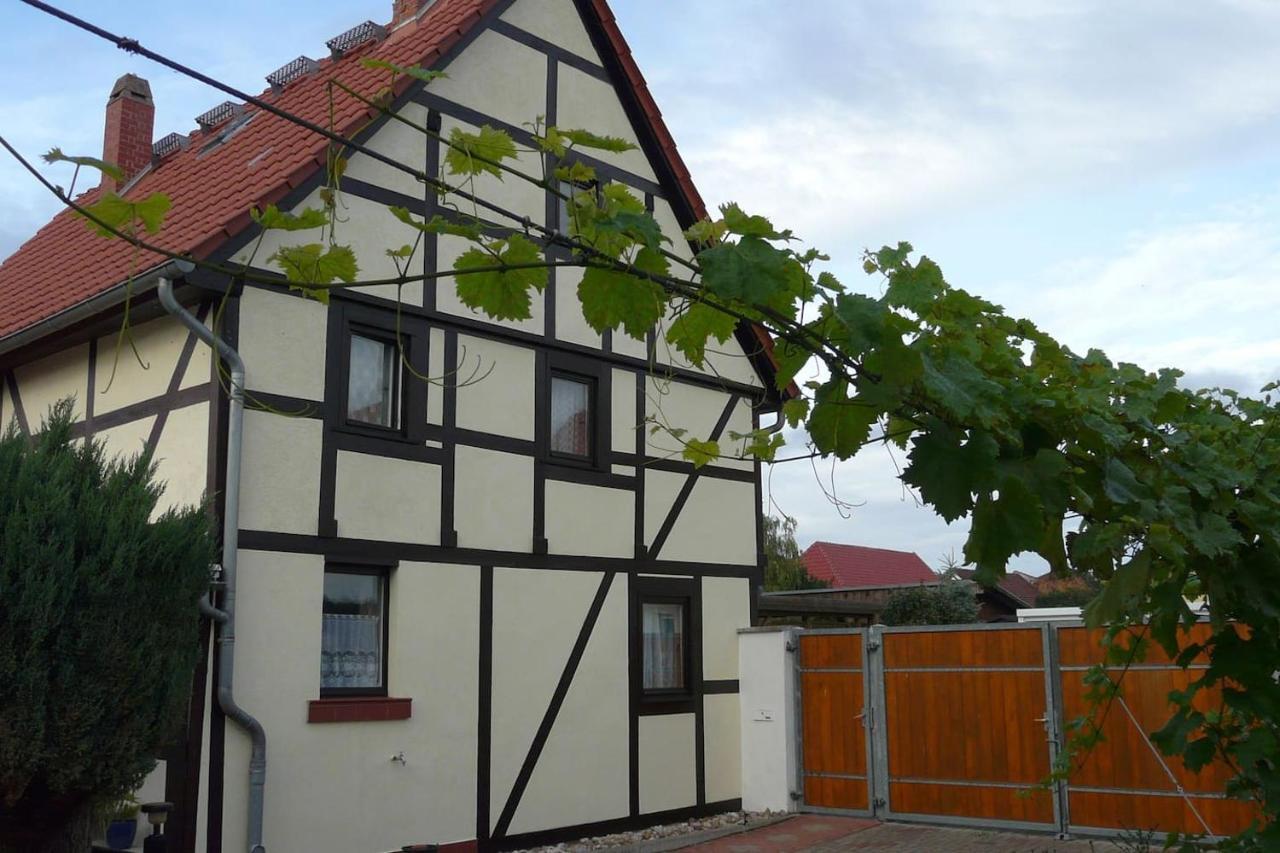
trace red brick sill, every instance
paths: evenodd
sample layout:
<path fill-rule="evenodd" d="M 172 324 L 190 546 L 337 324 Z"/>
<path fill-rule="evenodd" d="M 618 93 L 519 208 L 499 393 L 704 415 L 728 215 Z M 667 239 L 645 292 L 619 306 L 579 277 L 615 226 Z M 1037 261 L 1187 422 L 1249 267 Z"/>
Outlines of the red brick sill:
<path fill-rule="evenodd" d="M 402 720 L 411 718 L 411 698 L 377 697 L 333 697 L 308 701 L 308 723 L 321 723 Z"/>

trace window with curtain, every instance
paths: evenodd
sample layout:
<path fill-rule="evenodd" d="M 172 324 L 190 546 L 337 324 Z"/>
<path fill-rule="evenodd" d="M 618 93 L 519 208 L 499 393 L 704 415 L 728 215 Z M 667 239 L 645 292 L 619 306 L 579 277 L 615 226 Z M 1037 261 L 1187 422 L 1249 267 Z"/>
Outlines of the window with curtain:
<path fill-rule="evenodd" d="M 642 606 L 643 686 L 644 690 L 681 690 L 687 687 L 686 670 L 685 621 L 686 605 L 680 603 L 660 602 L 645 602 Z"/>
<path fill-rule="evenodd" d="M 350 337 L 347 400 L 347 421 L 392 429 L 399 429 L 398 394 L 398 355 L 394 343 L 358 334 L 352 333 Z"/>
<path fill-rule="evenodd" d="M 386 574 L 378 573 L 325 570 L 322 615 L 321 660 L 321 692 L 360 693 L 380 693 L 385 692 Z"/>
<path fill-rule="evenodd" d="M 590 380 L 554 373 L 551 377 L 550 423 L 550 450 L 552 454 L 587 459 L 592 455 L 591 434 L 593 424 L 592 403 L 592 384 Z"/>

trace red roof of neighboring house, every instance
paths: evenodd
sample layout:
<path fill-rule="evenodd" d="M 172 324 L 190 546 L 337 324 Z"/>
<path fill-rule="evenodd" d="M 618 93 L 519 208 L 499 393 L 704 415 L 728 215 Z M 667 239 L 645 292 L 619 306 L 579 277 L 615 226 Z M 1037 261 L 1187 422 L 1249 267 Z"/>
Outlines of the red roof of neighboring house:
<path fill-rule="evenodd" d="M 877 587 L 938 581 L 938 577 L 916 553 L 819 541 L 812 544 L 803 553 L 802 558 L 810 575 L 817 579 L 830 581 L 834 588 L 863 587 Z"/>
<path fill-rule="evenodd" d="M 1038 597 L 1037 578 L 1018 571 L 1009 571 L 1000 581 L 997 586 L 1000 590 L 1029 607 L 1034 606 Z M 959 576 L 969 580 L 975 574 L 974 570 L 962 570 L 956 571 Z"/>
<path fill-rule="evenodd" d="M 214 150 L 203 150 L 227 125 L 192 133 L 186 147 L 168 155 L 136 181 L 126 196 L 135 199 L 162 191 L 173 203 L 160 232 L 146 240 L 174 252 L 204 258 L 250 224 L 249 209 L 278 201 L 324 166 L 327 140 L 269 112 L 245 105 L 253 118 Z M 0 265 L 0 340 L 99 295 L 124 281 L 131 273 L 145 271 L 164 261 L 158 254 L 134 251 L 125 241 L 98 237 L 75 213 L 64 209 Z M 367 43 L 335 59 L 321 60 L 319 71 L 297 78 L 277 94 L 268 90 L 259 97 L 271 104 L 322 126 L 329 126 L 330 95 L 326 82 L 336 76 L 356 91 L 373 92 L 386 83 L 387 71 L 362 67 L 361 60 L 371 56 L 404 66 L 431 66 L 473 28 L 498 0 L 437 0 L 417 21 L 396 28 L 385 40 Z M 590 7 L 614 55 L 602 58 L 617 64 L 682 195 L 681 200 L 697 219 L 707 215 L 702 200 L 605 0 L 591 0 Z M 378 114 L 339 90 L 333 92 L 333 128 L 349 138 Z M 94 203 L 101 194 L 94 188 L 76 199 L 82 206 Z M 772 361 L 771 341 L 761 328 L 754 330 Z M 395 95 L 414 82 L 401 75 Z"/>

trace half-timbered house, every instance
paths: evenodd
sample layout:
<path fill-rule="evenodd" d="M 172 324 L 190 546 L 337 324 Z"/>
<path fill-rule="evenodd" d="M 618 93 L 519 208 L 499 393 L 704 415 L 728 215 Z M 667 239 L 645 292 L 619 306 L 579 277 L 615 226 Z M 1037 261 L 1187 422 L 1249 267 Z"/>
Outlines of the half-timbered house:
<path fill-rule="evenodd" d="M 703 438 L 747 432 L 777 406 L 767 338 L 747 326 L 696 370 L 653 333 L 644 341 L 591 331 L 575 296 L 580 271 L 559 267 L 528 321 L 496 323 L 465 308 L 448 282 L 404 285 L 399 330 L 412 373 L 396 361 L 396 286 L 336 292 L 327 306 L 270 283 L 234 281 L 200 267 L 176 281 L 177 299 L 240 353 L 248 383 L 239 492 L 234 700 L 261 723 L 267 743 L 264 843 L 272 851 L 375 853 L 421 842 L 504 849 L 737 807 L 740 793 L 736 629 L 749 625 L 761 566 L 759 464 L 723 458 L 695 471 L 668 433 L 645 428 L 652 417 Z M 623 184 L 647 205 L 681 254 L 690 251 L 680 232 L 705 214 L 697 192 L 604 0 L 397 0 L 389 25 L 363 24 L 333 40 L 323 61 L 298 58 L 270 75 L 264 102 L 350 135 L 368 149 L 439 175 L 441 145 L 328 86 L 332 78 L 369 93 L 385 83 L 388 71 L 361 64 L 368 57 L 448 71 L 430 83 L 398 77 L 392 109 L 434 129 L 500 127 L 527 145 L 529 121 L 584 128 L 633 140 L 635 151 L 581 155 L 604 180 Z M 97 236 L 75 214 L 61 213 L 0 266 L 0 423 L 34 431 L 52 402 L 73 394 L 78 428 L 118 452 L 153 451 L 171 503 L 208 502 L 219 516 L 226 511 L 228 402 L 225 366 L 155 298 L 161 258 Z M 198 117 L 199 130 L 153 141 L 151 94 L 144 80 L 124 77 L 107 102 L 106 158 L 127 169 L 126 198 L 166 192 L 173 205 L 154 243 L 214 263 L 250 263 L 264 274 L 279 243 L 314 241 L 312 234 L 259 234 L 248 211 L 273 202 L 288 211 L 316 205 L 327 180 L 325 138 L 257 106 L 227 102 Z M 178 850 L 248 850 L 250 737 L 221 706 L 214 682 L 222 647 L 211 624 L 184 735 L 164 756 L 148 787 L 176 804 L 168 829 Z M 440 210 L 433 190 L 367 154 L 351 151 L 339 191 L 341 241 L 354 245 L 366 280 L 397 274 L 384 251 L 419 236 L 387 212 L 395 204 L 427 217 Z M 477 178 L 476 195 L 554 228 L 562 216 L 556 197 L 524 183 Z M 423 272 L 449 268 L 464 246 L 458 238 L 428 235 L 416 257 Z M 132 343 L 117 335 L 128 293 Z M 496 226 L 520 227 L 520 220 L 489 213 Z"/>

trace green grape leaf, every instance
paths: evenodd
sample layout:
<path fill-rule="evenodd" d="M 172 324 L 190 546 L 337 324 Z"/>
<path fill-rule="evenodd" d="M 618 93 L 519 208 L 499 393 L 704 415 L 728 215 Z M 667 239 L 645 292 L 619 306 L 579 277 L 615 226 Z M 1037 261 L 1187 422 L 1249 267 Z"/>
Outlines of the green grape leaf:
<path fill-rule="evenodd" d="M 567 150 L 565 138 L 558 128 L 549 125 L 546 130 L 544 135 L 535 135 L 533 139 L 538 148 L 544 152 L 551 154 L 557 159 L 565 157 Z"/>
<path fill-rule="evenodd" d="M 902 481 L 920 490 L 921 497 L 946 521 L 951 522 L 966 515 L 974 507 L 973 494 L 988 491 L 995 480 L 998 445 L 988 434 L 980 432 L 961 442 L 962 436 L 950 430 L 936 429 L 915 435 L 908 458 L 909 462 L 902 474 Z"/>
<path fill-rule="evenodd" d="M 983 400 L 996 397 L 1003 392 L 1000 385 L 984 376 L 973 363 L 953 354 L 949 354 L 940 362 L 928 357 L 923 358 L 923 383 L 927 391 L 940 403 L 960 418 L 968 418 L 981 409 Z"/>
<path fill-rule="evenodd" d="M 358 267 L 355 255 L 349 246 L 313 243 L 293 246 L 280 247 L 268 260 L 281 268 L 290 284 L 290 290 L 296 290 L 324 304 L 328 304 L 330 295 L 328 289 L 316 285 L 329 285 L 337 279 L 350 284 L 358 276 Z"/>
<path fill-rule="evenodd" d="M 681 456 L 687 461 L 692 462 L 695 468 L 699 468 L 714 461 L 720 454 L 719 444 L 715 441 L 705 441 L 693 439 L 686 441 Z"/>
<path fill-rule="evenodd" d="M 156 192 L 133 204 L 134 214 L 142 223 L 147 233 L 156 234 L 160 229 L 166 215 L 171 206 L 170 198 L 167 194 Z"/>
<path fill-rule="evenodd" d="M 808 421 L 808 430 L 815 446 L 823 455 L 832 454 L 841 459 L 851 458 L 866 444 L 879 413 L 875 408 L 857 399 L 848 397 L 848 385 L 844 380 L 837 379 L 829 381 L 818 389 Z"/>
<path fill-rule="evenodd" d="M 732 336 L 737 324 L 736 318 L 705 303 L 700 302 L 692 304 L 671 323 L 665 338 L 692 364 L 700 367 L 704 364 L 707 344 L 712 337 L 723 344 Z"/>
<path fill-rule="evenodd" d="M 1134 605 L 1146 588 L 1151 574 L 1151 553 L 1145 548 L 1128 561 L 1118 566 L 1110 579 L 1105 582 L 1099 595 L 1084 607 L 1083 616 L 1086 624 L 1092 628 L 1112 624 Z"/>
<path fill-rule="evenodd" d="M 780 415 L 792 429 L 797 428 L 805 422 L 810 410 L 810 401 L 803 397 L 793 397 L 786 400 L 782 405 Z"/>
<path fill-rule="evenodd" d="M 877 346 L 888 338 L 891 333 L 886 324 L 891 313 L 882 301 L 860 294 L 840 294 L 836 300 L 835 316 L 839 319 L 846 332 L 847 350 L 856 357 Z"/>
<path fill-rule="evenodd" d="M 763 216 L 746 214 L 737 203 L 730 202 L 721 206 L 724 227 L 728 232 L 742 236 L 748 236 L 761 238 L 769 240 L 790 239 L 790 232 L 778 232 L 769 220 Z"/>
<path fill-rule="evenodd" d="M 548 276 L 546 268 L 541 266 L 519 269 L 495 270 L 489 268 L 499 264 L 536 264 L 543 260 L 541 248 L 518 233 L 489 245 L 490 253 L 478 248 L 469 249 L 454 262 L 454 270 L 461 274 L 456 277 L 456 289 L 461 302 L 498 320 L 523 320 L 531 317 L 531 289 L 540 292 L 545 288 Z"/>
<path fill-rule="evenodd" d="M 722 243 L 699 252 L 698 259 L 701 267 L 703 285 L 718 296 L 751 304 L 766 304 L 779 292 L 786 291 L 791 282 L 788 276 L 788 255 L 757 236 L 745 236 L 735 243 Z"/>
<path fill-rule="evenodd" d="M 885 433 L 886 439 L 901 449 L 906 450 L 916 426 L 913 422 L 892 413 L 888 418 Z"/>
<path fill-rule="evenodd" d="M 502 171 L 497 164 L 506 159 L 514 159 L 517 155 L 517 149 L 510 135 L 503 131 L 484 124 L 476 134 L 454 127 L 449 134 L 449 149 L 446 155 L 446 165 L 450 174 L 472 176 L 487 172 L 501 179 Z"/>
<path fill-rule="evenodd" d="M 650 248 L 657 248 L 664 242 L 671 242 L 662 233 L 661 229 L 651 214 L 644 211 L 620 210 L 594 219 L 592 223 L 595 235 L 616 234 L 626 238 L 630 242 L 638 243 Z"/>
<path fill-rule="evenodd" d="M 556 167 L 555 174 L 558 180 L 569 183 L 584 186 L 593 183 L 597 178 L 597 173 L 595 168 L 579 161 L 575 161 L 569 164 Z"/>
<path fill-rule="evenodd" d="M 276 205 L 272 204 L 261 210 L 255 207 L 250 209 L 250 218 L 264 230 L 276 230 L 291 231 L 308 230 L 321 227 L 328 223 L 328 216 L 324 211 L 316 208 L 306 208 L 297 214 L 280 211 Z"/>
<path fill-rule="evenodd" d="M 150 235 L 158 232 L 170 207 L 170 198 L 164 193 L 154 193 L 136 202 L 125 199 L 113 192 L 107 192 L 99 200 L 84 209 L 99 220 L 118 231 L 129 233 L 133 232 L 135 223 L 140 223 Z M 100 235 L 108 237 L 115 236 L 110 229 L 91 220 L 87 223 Z"/>
<path fill-rule="evenodd" d="M 923 256 L 915 266 L 901 267 L 890 276 L 885 298 L 889 305 L 907 309 L 919 316 L 924 315 L 935 300 L 945 292 L 946 285 L 941 270 L 935 262 Z"/>
<path fill-rule="evenodd" d="M 1151 493 L 1148 487 L 1139 482 L 1133 471 L 1118 459 L 1113 457 L 1107 461 L 1104 489 L 1106 496 L 1112 501 L 1122 504 L 1132 504 L 1151 500 Z"/>
<path fill-rule="evenodd" d="M 595 149 L 618 153 L 637 149 L 636 145 L 620 137 L 600 135 L 581 129 L 549 128 L 548 137 L 553 129 L 562 140 L 567 140 L 575 146 Z"/>
<path fill-rule="evenodd" d="M 723 221 L 714 221 L 704 218 L 684 231 L 684 236 L 691 242 L 700 246 L 708 247 L 719 243 L 727 232 Z"/>
<path fill-rule="evenodd" d="M 775 384 L 778 390 L 785 390 L 794 379 L 796 375 L 810 359 L 812 354 L 808 349 L 786 340 L 780 340 L 775 343 L 774 351 L 774 357 L 777 363 L 775 379 Z"/>
<path fill-rule="evenodd" d="M 93 168 L 114 179 L 119 182 L 125 181 L 126 177 L 123 169 L 116 165 L 97 158 L 85 156 L 75 156 L 65 155 L 59 147 L 54 147 L 41 156 L 46 163 L 53 164 L 59 162 L 69 162 L 78 166 Z"/>
<path fill-rule="evenodd" d="M 389 70 L 395 73 L 406 75 L 427 83 L 440 78 L 447 78 L 448 74 L 442 71 L 426 69 L 416 65 L 412 66 L 403 66 L 381 59 L 370 57 L 361 60 L 361 64 L 364 68 Z"/>
<path fill-rule="evenodd" d="M 1239 533 L 1225 516 L 1219 513 L 1207 512 L 1201 514 L 1189 533 L 1188 537 L 1199 552 L 1210 557 L 1228 553 L 1243 541 Z"/>
<path fill-rule="evenodd" d="M 1006 477 L 1000 481 L 998 498 L 983 494 L 974 504 L 970 534 L 964 546 L 965 561 L 974 564 L 977 570 L 975 580 L 987 586 L 995 585 L 1004 574 L 1010 557 L 1021 552 L 1036 551 L 1042 541 L 1044 529 L 1044 518 L 1039 502 L 1019 477 Z"/>
<path fill-rule="evenodd" d="M 406 259 L 411 257 L 414 252 L 413 246 L 406 244 L 396 249 L 385 249 L 386 256 L 398 259 Z"/>
<path fill-rule="evenodd" d="M 461 237 L 476 243 L 482 242 L 485 236 L 482 227 L 478 224 L 452 221 L 437 214 L 429 220 L 421 220 L 416 218 L 404 207 L 392 206 L 387 209 L 400 221 L 422 232 L 432 234 L 442 234 Z"/>
<path fill-rule="evenodd" d="M 642 341 L 662 316 L 664 295 L 661 285 L 625 272 L 591 266 L 587 268 L 578 287 L 578 294 L 584 319 L 597 332 L 622 327 L 628 335 Z"/>

